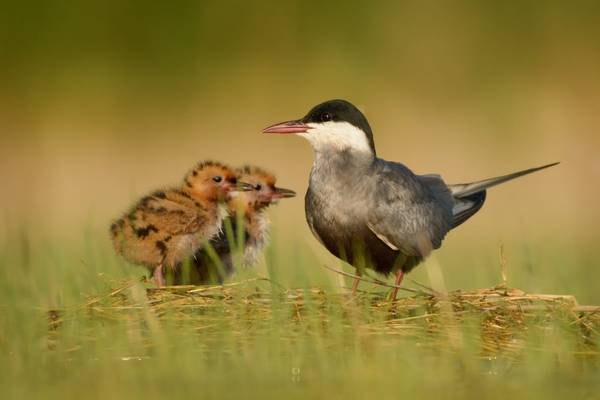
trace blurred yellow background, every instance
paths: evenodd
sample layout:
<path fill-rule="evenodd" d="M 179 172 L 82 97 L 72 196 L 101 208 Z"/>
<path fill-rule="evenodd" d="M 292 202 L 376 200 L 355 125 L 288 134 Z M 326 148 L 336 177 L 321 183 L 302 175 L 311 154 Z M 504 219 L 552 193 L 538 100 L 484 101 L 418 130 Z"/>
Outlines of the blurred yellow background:
<path fill-rule="evenodd" d="M 277 172 L 280 185 L 296 190 L 301 196 L 278 205 L 272 212 L 281 241 L 307 243 L 324 257 L 304 222 L 303 199 L 313 155 L 309 145 L 299 138 L 263 135 L 259 131 L 269 124 L 303 116 L 316 102 L 343 97 L 363 109 L 373 128 L 379 157 L 403 162 L 418 173 L 438 172 L 450 183 L 476 180 L 561 160 L 562 165 L 493 189 L 482 211 L 445 240 L 454 252 L 469 252 L 475 241 L 494 257 L 500 242 L 560 244 L 576 258 L 580 248 L 592 249 L 599 233 L 600 131 L 600 2 L 528 1 L 517 2 L 449 1 L 324 2 L 320 1 L 260 2 L 185 1 L 158 4 L 109 0 L 85 2 L 20 2 L 9 5 L 0 17 L 0 72 L 3 84 L 0 93 L 0 173 L 4 219 L 1 235 L 9 236 L 15 227 L 25 226 L 32 238 L 59 238 L 67 243 L 81 243 L 83 228 L 104 234 L 111 220 L 148 190 L 177 183 L 195 161 L 210 158 L 235 164 L 254 163 Z"/>

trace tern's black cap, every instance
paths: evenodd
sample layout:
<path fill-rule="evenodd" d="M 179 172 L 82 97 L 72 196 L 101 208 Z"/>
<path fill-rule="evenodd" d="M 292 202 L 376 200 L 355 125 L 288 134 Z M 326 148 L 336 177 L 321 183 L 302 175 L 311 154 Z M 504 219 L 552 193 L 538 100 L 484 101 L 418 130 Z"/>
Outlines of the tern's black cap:
<path fill-rule="evenodd" d="M 367 137 L 370 147 L 375 155 L 375 149 L 372 131 L 370 126 L 365 116 L 352 104 L 344 100 L 336 99 L 324 102 L 312 108 L 308 113 L 301 121 L 305 123 L 323 123 L 331 121 L 338 122 L 347 122 L 363 131 Z"/>

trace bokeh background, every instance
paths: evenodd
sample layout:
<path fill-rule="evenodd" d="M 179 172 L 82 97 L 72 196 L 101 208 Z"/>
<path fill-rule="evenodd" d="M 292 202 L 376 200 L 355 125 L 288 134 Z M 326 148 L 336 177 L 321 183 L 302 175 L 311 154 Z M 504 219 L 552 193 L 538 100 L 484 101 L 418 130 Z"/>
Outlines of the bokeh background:
<path fill-rule="evenodd" d="M 212 158 L 235 164 L 256 163 L 277 173 L 281 185 L 304 193 L 312 160 L 312 149 L 299 138 L 262 135 L 261 128 L 279 121 L 299 117 L 318 102 L 341 97 L 358 105 L 372 122 L 379 156 L 405 163 L 418 173 L 440 172 L 448 182 L 471 181 L 560 160 L 562 165 L 492 190 L 483 211 L 446 238 L 443 249 L 435 253 L 449 289 L 489 286 L 498 283 L 498 248 L 503 244 L 509 268 L 509 283 L 525 290 L 575 294 L 581 301 L 599 303 L 597 250 L 600 216 L 598 204 L 600 172 L 600 3 L 593 1 L 386 1 L 374 2 L 272 1 L 181 1 L 160 3 L 106 0 L 102 1 L 12 2 L 0 14 L 0 121 L 1 243 L 8 252 L 17 241 L 32 273 L 70 259 L 83 258 L 79 268 L 85 270 L 85 249 L 91 241 L 108 248 L 107 226 L 138 196 L 157 187 L 175 184 L 197 160 Z M 310 260 L 315 271 L 320 264 L 337 262 L 316 244 L 304 222 L 302 195 L 272 209 L 276 246 L 289 250 L 289 271 L 295 269 L 297 257 Z M 424 268 L 415 272 L 415 279 L 428 282 Z M 5 269 L 24 267 L 5 264 Z"/>

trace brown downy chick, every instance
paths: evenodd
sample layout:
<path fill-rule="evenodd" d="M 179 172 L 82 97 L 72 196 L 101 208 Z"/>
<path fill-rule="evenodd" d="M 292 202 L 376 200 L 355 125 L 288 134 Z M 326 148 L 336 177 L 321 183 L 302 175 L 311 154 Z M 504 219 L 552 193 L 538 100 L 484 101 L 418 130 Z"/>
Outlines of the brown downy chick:
<path fill-rule="evenodd" d="M 268 241 L 269 220 L 266 211 L 271 204 L 276 204 L 280 199 L 294 197 L 296 192 L 287 189 L 276 187 L 276 176 L 258 167 L 252 166 L 246 166 L 237 170 L 237 179 L 251 186 L 251 190 L 233 193 L 227 204 L 230 216 L 228 219 L 231 224 L 234 236 L 237 236 L 237 223 L 239 216 L 243 216 L 244 241 L 243 265 L 248 266 L 255 265 Z M 225 226 L 218 235 L 212 239 L 210 243 L 221 260 L 223 270 L 219 270 L 213 261 L 207 255 L 203 249 L 197 252 L 193 260 L 198 275 L 197 279 L 193 279 L 193 283 L 222 283 L 225 277 L 232 274 L 234 270 L 231 247 L 228 241 Z"/>
<path fill-rule="evenodd" d="M 184 185 L 178 188 L 157 191 L 141 199 L 125 214 L 111 225 L 111 236 L 115 248 L 127 261 L 145 266 L 152 271 L 158 286 L 163 286 L 165 282 L 163 267 L 175 269 L 187 258 L 191 256 L 220 231 L 223 218 L 227 213 L 225 202 L 230 200 L 231 193 L 236 187 L 237 179 L 234 170 L 220 163 L 207 161 L 200 163 L 185 176 Z"/>

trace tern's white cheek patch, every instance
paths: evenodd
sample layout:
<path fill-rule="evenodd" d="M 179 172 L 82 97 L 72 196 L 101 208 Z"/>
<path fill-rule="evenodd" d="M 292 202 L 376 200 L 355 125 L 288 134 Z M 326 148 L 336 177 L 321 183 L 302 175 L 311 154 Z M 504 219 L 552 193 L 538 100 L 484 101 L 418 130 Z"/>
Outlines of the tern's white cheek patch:
<path fill-rule="evenodd" d="M 362 130 L 347 122 L 337 122 L 331 121 L 323 123 L 312 123 L 306 124 L 311 128 L 306 132 L 298 134 L 307 139 L 316 151 L 329 150 L 333 149 L 339 151 L 348 150 L 352 150 L 360 152 L 372 152 L 366 135 Z"/>

